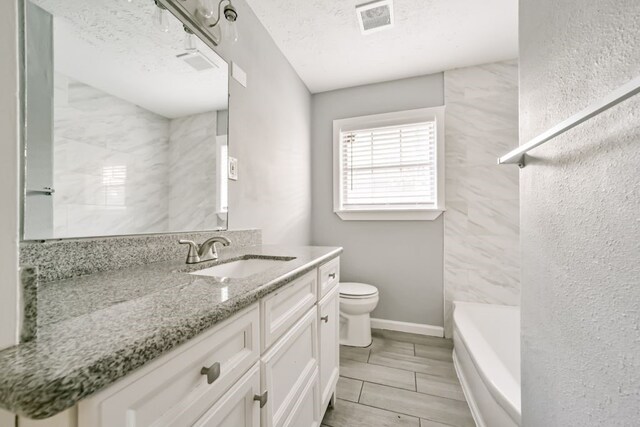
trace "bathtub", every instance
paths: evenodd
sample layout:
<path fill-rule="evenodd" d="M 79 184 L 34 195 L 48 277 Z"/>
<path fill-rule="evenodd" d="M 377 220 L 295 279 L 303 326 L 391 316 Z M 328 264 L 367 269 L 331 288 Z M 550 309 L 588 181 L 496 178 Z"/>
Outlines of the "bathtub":
<path fill-rule="evenodd" d="M 520 311 L 519 307 L 461 302 L 454 302 L 453 322 L 454 326 L 454 350 L 453 355 L 455 368 L 472 413 L 478 427 L 496 427 L 519 426 L 521 421 L 520 352 Z"/>

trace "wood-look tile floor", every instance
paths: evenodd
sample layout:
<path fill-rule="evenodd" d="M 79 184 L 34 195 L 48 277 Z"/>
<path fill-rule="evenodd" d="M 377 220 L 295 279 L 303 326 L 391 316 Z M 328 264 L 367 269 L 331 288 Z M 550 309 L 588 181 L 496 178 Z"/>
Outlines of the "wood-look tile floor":
<path fill-rule="evenodd" d="M 476 427 L 453 367 L 452 356 L 452 340 L 383 330 L 372 330 L 373 344 L 366 348 L 340 347 L 340 376 L 337 387 L 337 398 L 335 408 L 327 410 L 321 426 L 328 427 Z"/>

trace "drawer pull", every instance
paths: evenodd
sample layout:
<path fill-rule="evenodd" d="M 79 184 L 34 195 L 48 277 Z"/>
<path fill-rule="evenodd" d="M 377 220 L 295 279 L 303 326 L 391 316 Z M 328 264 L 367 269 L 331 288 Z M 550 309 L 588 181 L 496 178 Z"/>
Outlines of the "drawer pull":
<path fill-rule="evenodd" d="M 215 380 L 219 378 L 221 369 L 220 368 L 220 364 L 219 362 L 215 362 L 214 364 L 209 367 L 202 367 L 200 373 L 207 376 L 207 382 L 208 384 L 212 384 Z"/>
<path fill-rule="evenodd" d="M 323 321 L 326 323 L 328 323 L 329 317 L 329 315 L 325 315 L 327 316 L 322 316 L 321 319 Z"/>
<path fill-rule="evenodd" d="M 262 408 L 266 405 L 268 397 L 268 391 L 266 391 L 261 395 L 254 395 L 253 401 L 259 401 L 260 403 L 260 408 Z"/>
<path fill-rule="evenodd" d="M 336 273 L 331 273 L 328 275 L 330 279 L 335 279 L 336 277 Z"/>

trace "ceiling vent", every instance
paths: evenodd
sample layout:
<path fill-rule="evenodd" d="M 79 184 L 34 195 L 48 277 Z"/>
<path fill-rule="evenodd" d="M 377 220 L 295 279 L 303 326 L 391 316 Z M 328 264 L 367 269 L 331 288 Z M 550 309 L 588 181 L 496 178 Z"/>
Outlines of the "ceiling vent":
<path fill-rule="evenodd" d="M 392 28 L 394 24 L 393 4 L 393 0 L 377 0 L 369 3 L 356 6 L 356 10 L 360 29 L 363 34 L 368 34 L 386 29 Z"/>
<path fill-rule="evenodd" d="M 197 49 L 193 51 L 180 54 L 175 56 L 184 61 L 194 69 L 197 71 L 202 71 L 219 67 L 205 55 Z"/>

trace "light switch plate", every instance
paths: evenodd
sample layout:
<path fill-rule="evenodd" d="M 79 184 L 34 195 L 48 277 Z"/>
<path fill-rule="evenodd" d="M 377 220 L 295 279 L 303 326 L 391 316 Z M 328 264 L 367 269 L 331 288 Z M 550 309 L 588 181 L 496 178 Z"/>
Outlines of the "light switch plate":
<path fill-rule="evenodd" d="M 228 160 L 228 178 L 231 180 L 237 181 L 238 179 L 238 161 L 237 159 L 233 157 L 229 157 Z"/>
<path fill-rule="evenodd" d="M 247 75 L 245 71 L 236 63 L 232 61 L 232 71 L 231 69 L 232 76 L 236 81 L 242 85 L 242 86 L 247 87 Z"/>

